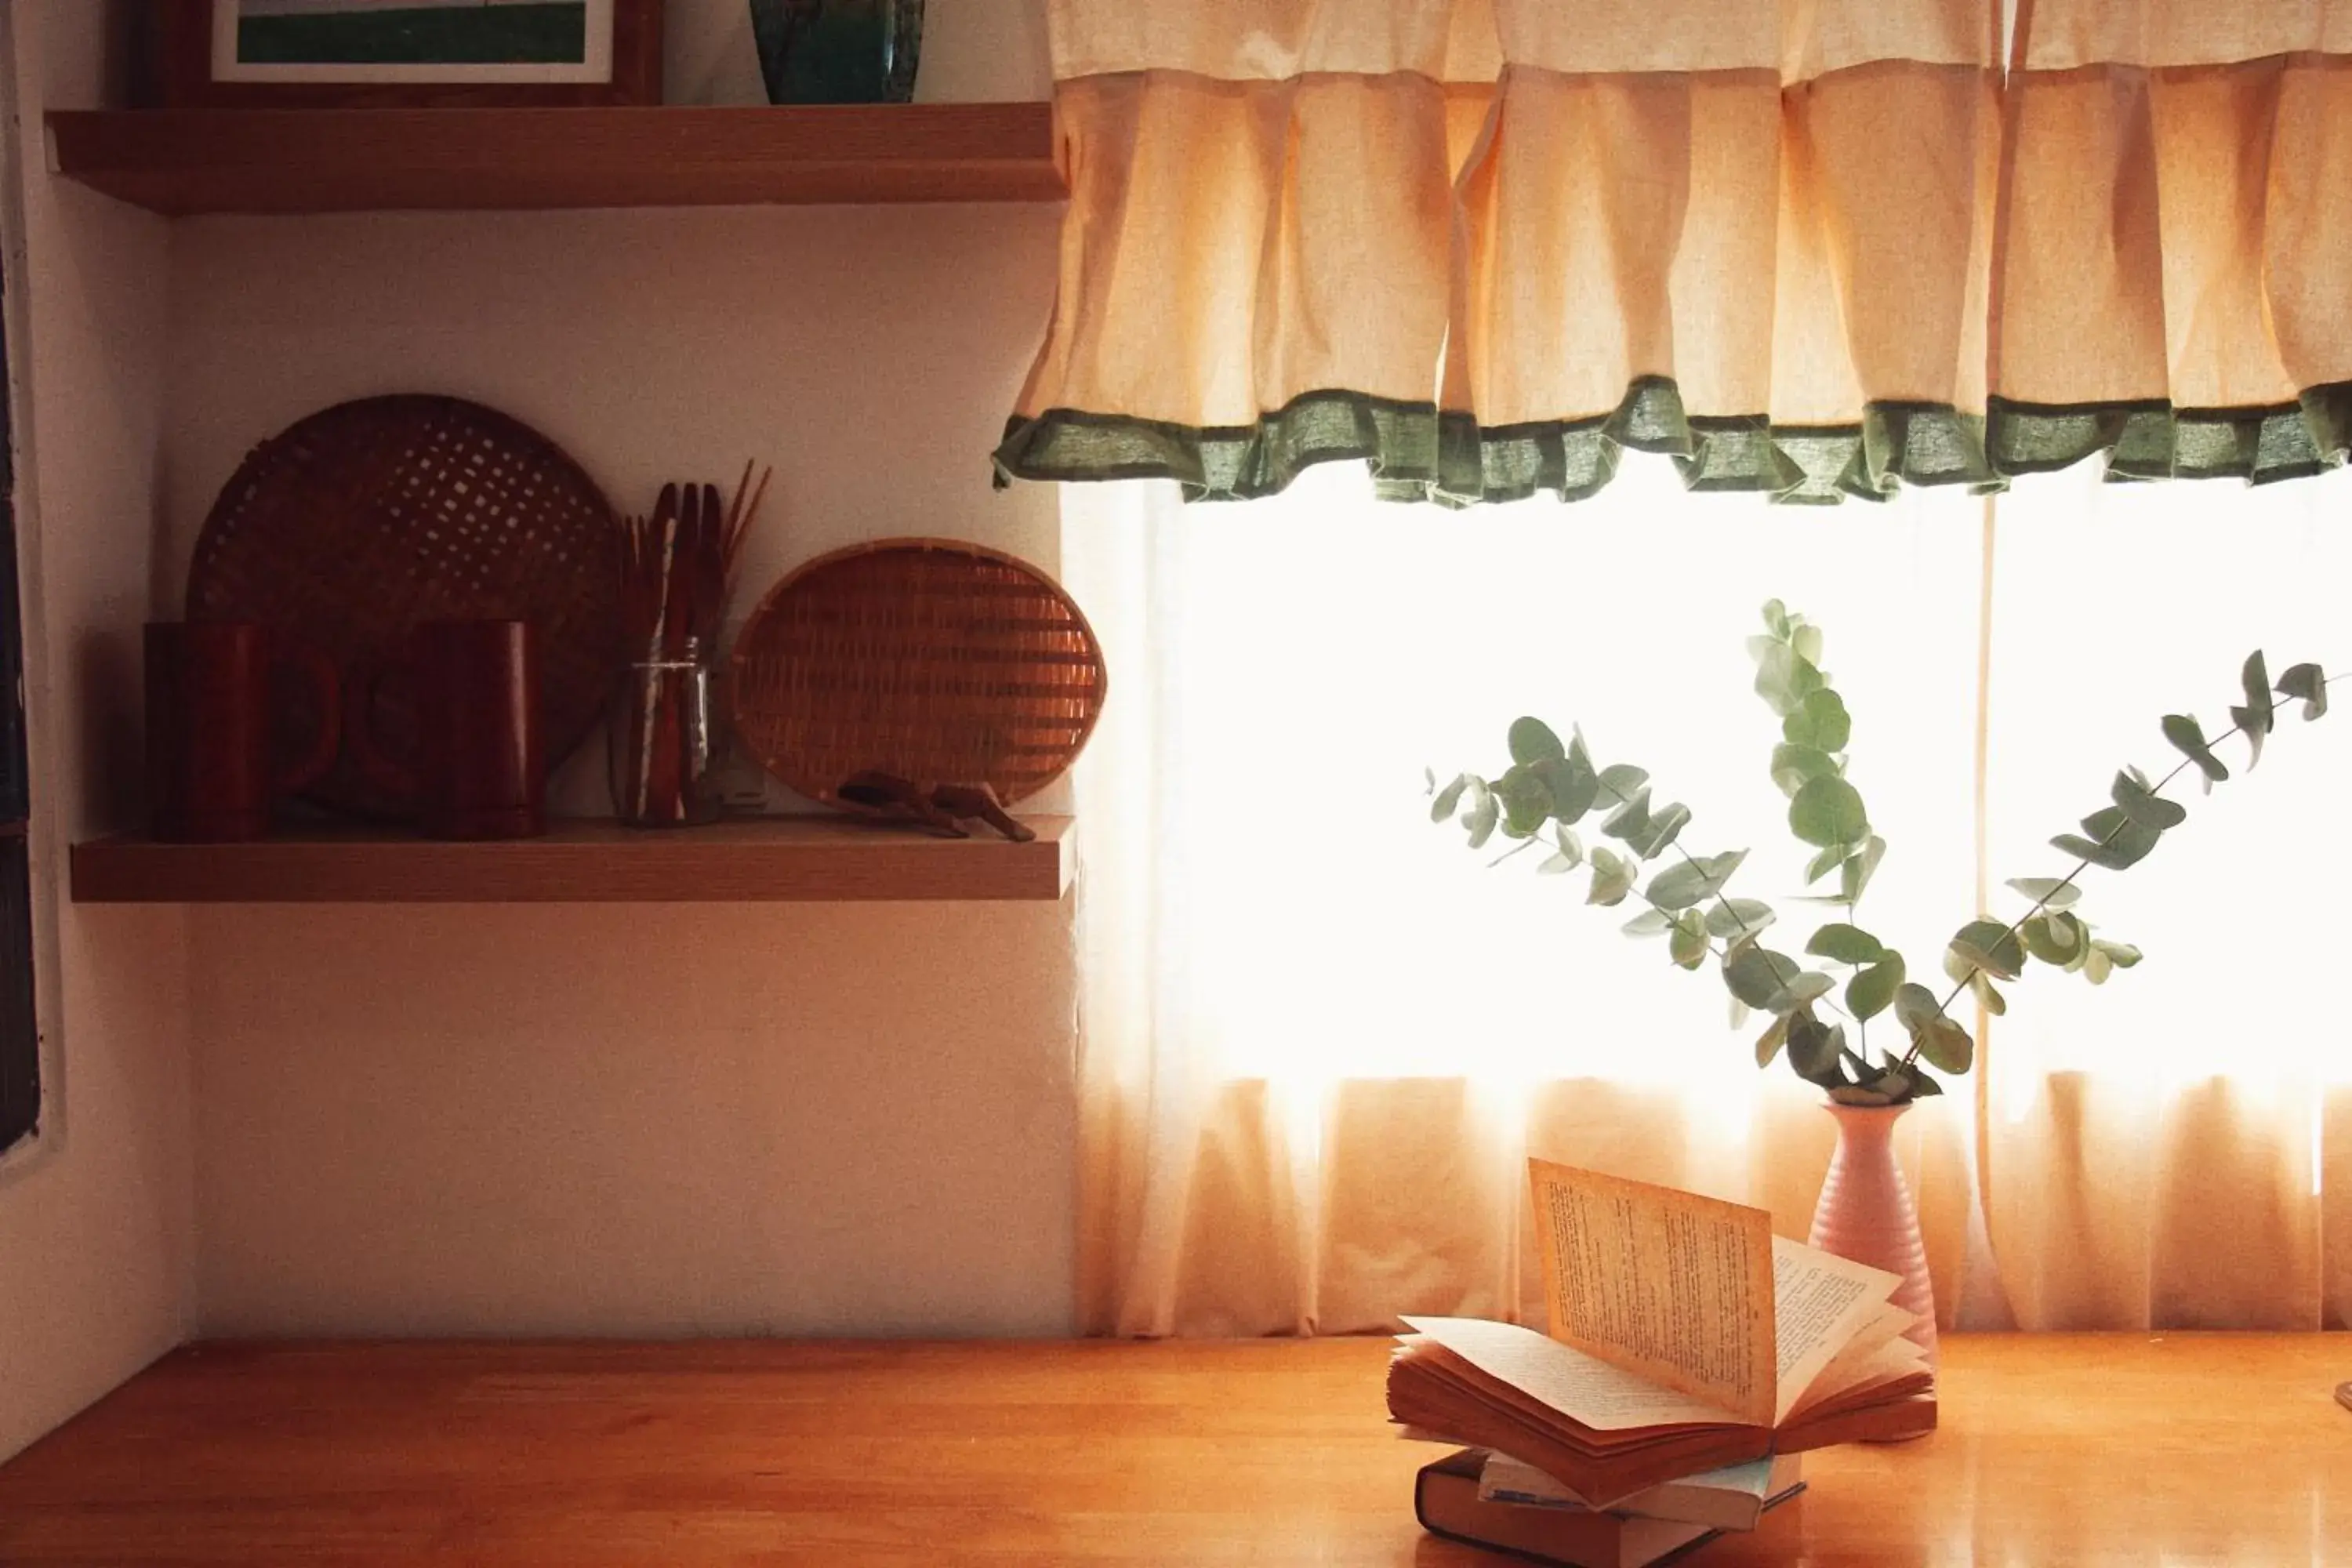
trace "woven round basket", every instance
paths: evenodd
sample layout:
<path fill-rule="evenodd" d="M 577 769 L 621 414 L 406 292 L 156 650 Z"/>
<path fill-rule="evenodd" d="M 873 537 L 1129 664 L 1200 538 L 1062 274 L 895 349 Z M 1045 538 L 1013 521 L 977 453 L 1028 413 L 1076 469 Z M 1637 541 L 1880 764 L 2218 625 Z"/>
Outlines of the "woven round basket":
<path fill-rule="evenodd" d="M 856 772 L 875 769 L 922 784 L 990 784 L 1007 805 L 1034 795 L 1066 770 L 1091 734 L 1107 690 L 1107 672 L 1097 640 L 1076 603 L 1045 574 L 1013 557 L 967 542 L 898 538 L 854 546 L 805 563 L 772 588 L 744 626 L 732 657 L 731 700 L 738 735 L 772 775 L 805 797 L 837 805 L 836 787 Z"/>
<path fill-rule="evenodd" d="M 594 727 L 623 664 L 617 524 L 605 497 L 576 463 L 544 437 L 498 411 L 454 397 L 404 394 L 341 404 L 310 416 L 254 448 L 220 494 L 196 543 L 186 601 L 189 619 L 260 621 L 327 655 L 346 676 L 400 665 L 412 627 L 432 618 L 525 618 L 539 626 L 545 753 L 551 769 Z M 349 748 L 306 798 L 370 816 L 405 816 L 413 806 L 363 770 Z M 372 728 L 394 746 L 415 731 L 402 682 L 385 682 Z"/>

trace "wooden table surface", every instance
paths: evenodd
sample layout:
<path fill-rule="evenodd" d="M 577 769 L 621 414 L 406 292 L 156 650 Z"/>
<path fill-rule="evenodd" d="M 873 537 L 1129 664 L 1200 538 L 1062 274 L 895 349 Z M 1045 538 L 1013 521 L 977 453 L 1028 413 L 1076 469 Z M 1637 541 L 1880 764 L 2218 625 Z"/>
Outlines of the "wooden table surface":
<path fill-rule="evenodd" d="M 1413 1468 L 1443 1450 L 1395 1439 L 1383 1426 L 1383 1341 L 1139 1343 L 204 1346 L 176 1352 L 0 1471 L 0 1564 L 463 1563 L 472 1564 L 1130 1564 L 1494 1565 L 1507 1561 L 1423 1537 L 1409 1507 Z M 2352 1371 L 2352 1336 L 2165 1335 L 1947 1338 L 1941 1431 L 1917 1443 L 1808 1455 L 1809 1492 L 1749 1535 L 1718 1540 L 1694 1559 L 1706 1568 L 1777 1565 L 2352 1564 L 2352 1415 L 2330 1394 Z"/>

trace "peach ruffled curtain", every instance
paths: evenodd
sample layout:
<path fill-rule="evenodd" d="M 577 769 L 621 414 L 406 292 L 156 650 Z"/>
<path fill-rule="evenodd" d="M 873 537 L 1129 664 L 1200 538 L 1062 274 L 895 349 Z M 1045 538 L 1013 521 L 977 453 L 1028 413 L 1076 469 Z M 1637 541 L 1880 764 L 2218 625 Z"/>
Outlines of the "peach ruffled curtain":
<path fill-rule="evenodd" d="M 2105 448 L 2111 472 L 2137 477 L 2236 475 L 2263 479 L 2305 476 L 2342 462 L 2352 417 L 2352 9 L 2324 0 L 2030 0 L 2022 13 L 2009 95 L 2011 129 L 1999 299 L 1994 453 L 2009 472 L 2056 467 Z"/>
<path fill-rule="evenodd" d="M 1003 475 L 1035 479 L 1174 478 L 1197 497 L 1271 495 L 1315 461 L 1365 458 L 1388 496 L 1465 501 L 1597 491 L 1627 447 L 1672 453 L 1692 488 L 1755 489 L 1789 501 L 1882 496 L 1902 481 L 1986 487 L 2106 450 L 2117 475 L 2300 475 L 2341 462 L 2352 412 L 2352 307 L 2342 261 L 2352 230 L 2352 21 L 2326 0 L 2036 0 L 2007 16 L 1997 0 L 1256 0 L 1233 5 L 1055 0 L 1051 10 L 1062 154 L 1072 187 L 1054 321 L 996 458 Z"/>

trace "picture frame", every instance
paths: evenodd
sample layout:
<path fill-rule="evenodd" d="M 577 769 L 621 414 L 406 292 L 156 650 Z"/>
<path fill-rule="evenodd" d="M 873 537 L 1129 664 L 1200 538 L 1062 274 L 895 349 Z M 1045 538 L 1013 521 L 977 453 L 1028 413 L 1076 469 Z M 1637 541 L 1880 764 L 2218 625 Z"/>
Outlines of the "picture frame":
<path fill-rule="evenodd" d="M 663 0 L 157 0 L 152 50 L 152 100 L 166 108 L 562 107 L 658 104 L 661 100 Z"/>

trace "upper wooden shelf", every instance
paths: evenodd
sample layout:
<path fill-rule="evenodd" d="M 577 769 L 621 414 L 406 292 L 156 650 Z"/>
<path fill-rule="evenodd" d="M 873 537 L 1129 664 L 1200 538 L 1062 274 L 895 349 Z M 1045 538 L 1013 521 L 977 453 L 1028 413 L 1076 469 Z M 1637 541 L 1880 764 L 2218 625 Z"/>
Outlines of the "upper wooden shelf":
<path fill-rule="evenodd" d="M 531 209 L 743 205 L 1059 201 L 1066 194 L 1055 163 L 1051 106 L 1043 102 L 802 107 L 357 110 L 173 110 L 53 112 L 47 117 L 57 173 L 167 216 L 213 213 L 288 214 L 370 210 Z"/>
<path fill-rule="evenodd" d="M 1038 837 L 1028 845 L 1007 842 L 979 827 L 969 840 L 941 839 L 843 816 L 741 819 L 690 829 L 634 830 L 605 822 L 558 821 L 542 838 L 475 843 L 442 842 L 355 827 L 299 828 L 260 842 L 223 845 L 167 844 L 130 834 L 75 845 L 71 851 L 71 894 L 77 902 L 151 903 L 301 902 L 651 902 L 1058 900 L 1072 880 L 1069 817 L 1025 817 Z"/>

